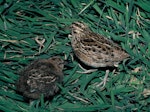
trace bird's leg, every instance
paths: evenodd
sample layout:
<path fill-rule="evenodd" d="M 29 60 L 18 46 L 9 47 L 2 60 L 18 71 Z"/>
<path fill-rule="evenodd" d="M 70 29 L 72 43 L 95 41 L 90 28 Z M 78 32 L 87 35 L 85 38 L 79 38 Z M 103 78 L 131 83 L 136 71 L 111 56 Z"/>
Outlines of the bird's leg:
<path fill-rule="evenodd" d="M 96 82 L 96 87 L 100 87 L 102 90 L 104 88 L 108 79 L 109 71 L 110 70 L 106 70 L 106 72 L 104 77 L 105 78 L 101 80 L 103 81 L 97 84 Z M 84 71 L 77 71 L 77 73 L 87 74 L 90 73 L 97 71 L 99 69 L 90 69 L 88 70 L 84 68 L 79 64 L 79 67 Z"/>
<path fill-rule="evenodd" d="M 102 89 L 105 87 L 106 83 L 108 80 L 109 70 L 106 70 L 106 72 L 104 78 L 103 80 L 102 78 L 102 82 L 97 85 L 96 86 L 96 87 L 100 87 Z M 112 73 L 116 72 L 115 71 L 115 69 L 114 69 Z"/>
<path fill-rule="evenodd" d="M 100 87 L 100 85 L 102 90 L 105 86 L 108 78 L 109 72 L 109 70 L 106 70 L 106 72 L 104 78 L 101 83 L 100 82 L 97 86 L 96 84 L 96 87 Z"/>
<path fill-rule="evenodd" d="M 99 69 L 90 69 L 88 70 L 84 68 L 79 64 L 79 67 L 84 71 L 77 71 L 77 73 L 87 74 L 90 73 L 97 71 Z"/>

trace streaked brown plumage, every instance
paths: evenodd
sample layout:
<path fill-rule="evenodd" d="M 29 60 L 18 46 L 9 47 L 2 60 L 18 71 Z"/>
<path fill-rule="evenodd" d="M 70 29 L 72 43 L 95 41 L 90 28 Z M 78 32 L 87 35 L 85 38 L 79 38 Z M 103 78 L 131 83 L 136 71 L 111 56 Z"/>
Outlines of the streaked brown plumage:
<path fill-rule="evenodd" d="M 23 93 L 24 96 L 33 99 L 38 99 L 42 93 L 45 96 L 43 97 L 47 97 L 55 95 L 58 91 L 59 89 L 56 83 L 61 83 L 63 79 L 63 73 L 62 71 L 64 67 L 64 61 L 60 58 L 58 56 L 54 56 L 54 57 L 47 59 L 41 59 L 33 61 L 32 63 L 28 65 L 25 69 L 20 72 L 20 76 L 21 75 L 17 83 L 17 90 Z"/>
<path fill-rule="evenodd" d="M 89 29 L 87 25 L 81 22 L 76 22 L 71 25 L 72 31 L 71 36 L 72 34 L 72 37 L 71 44 L 74 52 L 77 57 L 85 64 L 92 67 L 97 68 L 102 67 L 113 66 L 117 64 L 121 61 L 129 56 L 121 47 L 112 41 L 99 34 L 93 32 Z"/>

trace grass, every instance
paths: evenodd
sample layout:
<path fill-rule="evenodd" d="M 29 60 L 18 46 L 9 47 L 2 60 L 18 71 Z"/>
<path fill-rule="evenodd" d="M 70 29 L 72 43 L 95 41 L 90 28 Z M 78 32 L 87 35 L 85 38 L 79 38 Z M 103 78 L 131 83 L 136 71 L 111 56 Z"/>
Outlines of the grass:
<path fill-rule="evenodd" d="M 139 111 L 150 111 L 150 53 L 150 8 L 149 10 L 150 2 L 147 0 L 102 0 L 59 0 L 7 0 L 0 2 L 0 56 L 0 110 L 7 112 L 14 112 L 18 111 L 27 112 L 32 112 L 67 111 L 69 112 L 74 111 L 78 112 L 85 111 Z M 78 60 L 72 58 L 73 53 L 68 36 L 70 32 L 69 29 L 69 25 L 75 21 L 83 21 L 88 24 L 93 31 L 101 34 L 119 43 L 129 54 L 130 58 L 120 63 L 114 74 L 110 69 L 108 80 L 104 90 L 96 87 L 96 84 L 100 83 L 105 74 L 105 70 L 101 68 L 97 71 L 90 74 L 81 74 L 76 71 L 83 71 L 78 65 Z M 18 80 L 19 76 L 18 71 L 20 70 L 33 60 L 40 58 L 47 58 L 56 55 L 58 55 L 69 62 L 67 66 L 64 70 L 65 77 L 64 78 L 63 85 L 60 84 L 61 92 L 50 100 L 43 99 L 35 100 L 30 104 L 24 100 L 23 96 L 16 92 L 15 82 Z"/>

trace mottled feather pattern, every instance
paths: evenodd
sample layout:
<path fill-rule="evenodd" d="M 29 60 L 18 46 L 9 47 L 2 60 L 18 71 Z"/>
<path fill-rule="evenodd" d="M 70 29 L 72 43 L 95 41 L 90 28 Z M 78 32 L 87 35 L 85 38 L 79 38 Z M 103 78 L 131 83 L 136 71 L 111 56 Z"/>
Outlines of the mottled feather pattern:
<path fill-rule="evenodd" d="M 113 66 L 129 56 L 120 46 L 112 41 L 101 35 L 93 32 L 89 29 L 87 25 L 81 22 L 76 22 L 71 25 L 72 31 L 72 37 L 71 44 L 75 54 L 82 62 L 89 66 L 95 67 L 96 68 L 100 67 Z"/>

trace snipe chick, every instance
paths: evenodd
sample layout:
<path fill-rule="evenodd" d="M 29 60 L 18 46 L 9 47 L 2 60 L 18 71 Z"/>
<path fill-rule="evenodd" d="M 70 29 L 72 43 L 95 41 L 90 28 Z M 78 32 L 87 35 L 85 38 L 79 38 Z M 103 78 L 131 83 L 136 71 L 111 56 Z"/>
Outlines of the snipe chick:
<path fill-rule="evenodd" d="M 117 66 L 119 62 L 130 56 L 118 45 L 111 40 L 99 34 L 92 32 L 86 24 L 82 22 L 74 22 L 71 26 L 71 35 L 72 39 L 71 40 L 71 44 L 74 52 L 77 58 L 86 65 L 87 65 L 93 68 L 106 67 Z M 100 84 L 97 85 L 98 87 L 102 85 L 103 85 L 102 88 L 105 86 L 109 72 L 109 70 L 106 70 L 106 72 L 105 76 L 103 80 Z M 96 70 L 87 70 L 84 72 L 79 72 L 82 73 L 87 73 L 95 71 Z"/>
<path fill-rule="evenodd" d="M 57 85 L 57 83 L 62 83 L 63 77 L 63 71 L 62 71 L 64 67 L 64 61 L 60 58 L 57 56 L 55 56 L 48 59 L 41 59 L 33 61 L 33 62 L 23 69 L 20 73 L 21 76 L 20 77 L 17 83 L 17 90 L 23 93 L 24 96 L 29 98 L 32 99 L 38 99 L 42 93 L 43 94 L 45 98 L 46 97 L 52 96 L 56 94 L 58 92 L 59 88 Z"/>

